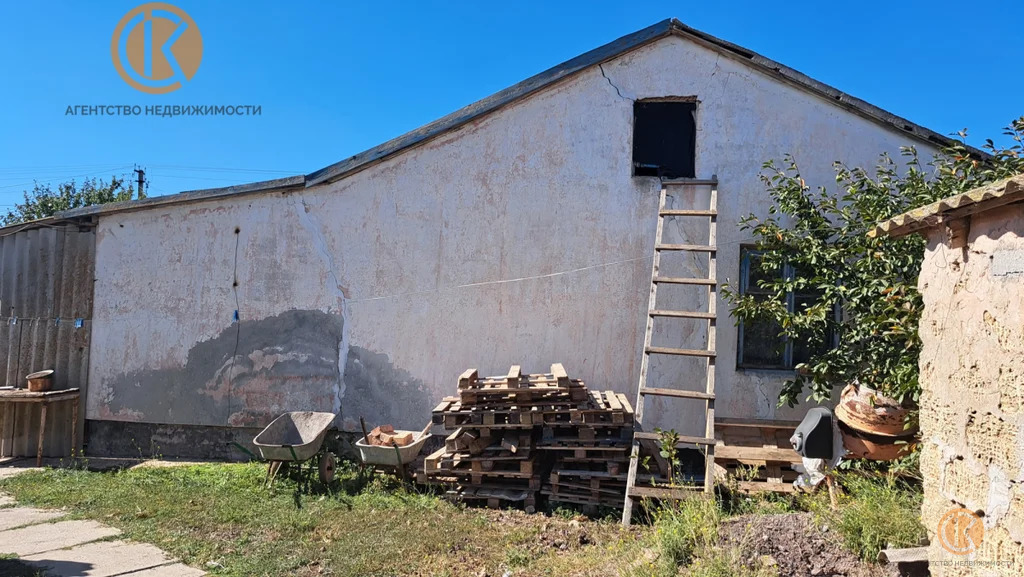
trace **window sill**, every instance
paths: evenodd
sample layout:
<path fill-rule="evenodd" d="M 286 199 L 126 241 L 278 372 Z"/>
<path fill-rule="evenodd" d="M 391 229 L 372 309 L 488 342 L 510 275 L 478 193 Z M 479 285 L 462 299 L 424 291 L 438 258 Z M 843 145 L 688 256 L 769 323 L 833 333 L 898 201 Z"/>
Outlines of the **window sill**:
<path fill-rule="evenodd" d="M 798 372 L 794 369 L 781 369 L 749 367 L 738 366 L 734 369 L 739 373 L 765 373 L 774 375 L 795 377 Z"/>

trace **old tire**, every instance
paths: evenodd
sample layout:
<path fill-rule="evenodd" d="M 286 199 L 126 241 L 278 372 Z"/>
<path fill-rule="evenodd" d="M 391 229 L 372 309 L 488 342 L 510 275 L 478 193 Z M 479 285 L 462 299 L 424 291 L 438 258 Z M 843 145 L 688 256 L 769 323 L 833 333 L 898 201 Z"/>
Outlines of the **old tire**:
<path fill-rule="evenodd" d="M 320 482 L 325 485 L 329 484 L 334 481 L 336 474 L 336 459 L 332 452 L 325 452 L 320 458 L 318 466 L 318 477 Z"/>

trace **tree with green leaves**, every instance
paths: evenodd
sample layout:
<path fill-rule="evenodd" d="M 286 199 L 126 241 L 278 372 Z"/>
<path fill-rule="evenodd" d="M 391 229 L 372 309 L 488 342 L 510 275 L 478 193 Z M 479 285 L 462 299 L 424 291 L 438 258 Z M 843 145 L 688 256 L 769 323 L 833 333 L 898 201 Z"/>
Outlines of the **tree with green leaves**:
<path fill-rule="evenodd" d="M 751 215 L 741 220 L 741 227 L 755 235 L 758 258 L 751 261 L 751 278 L 757 277 L 758 295 L 742 294 L 732 286 L 722 290 L 736 320 L 778 333 L 781 342 L 806 343 L 812 351 L 807 361 L 797 365 L 794 377 L 786 381 L 778 403 L 794 406 L 808 388 L 808 399 L 827 400 L 836 386 L 857 382 L 901 401 L 918 401 L 918 359 L 921 345 L 917 330 L 923 301 L 916 287 L 926 242 L 918 234 L 896 239 L 886 237 L 870 238 L 867 233 L 878 223 L 908 210 L 1024 172 L 1024 116 L 1014 121 L 1005 133 L 1013 141 L 1006 149 L 986 140 L 986 156 L 974 154 L 960 142 L 947 147 L 925 164 L 913 148 L 903 149 L 901 163 L 884 154 L 873 171 L 835 164 L 837 190 L 807 187 L 793 158 L 763 164 L 762 179 L 773 202 L 766 217 Z M 800 300 L 801 306 L 786 307 L 793 294 L 814 295 Z"/>
<path fill-rule="evenodd" d="M 59 184 L 55 190 L 48 184 L 43 185 L 37 182 L 32 190 L 24 192 L 24 203 L 18 203 L 0 219 L 0 224 L 6 226 L 48 217 L 67 210 L 88 206 L 145 198 L 145 191 L 136 192 L 132 186 L 125 178 L 111 177 L 110 182 L 93 178 L 77 183 L 73 180 L 66 183 Z"/>

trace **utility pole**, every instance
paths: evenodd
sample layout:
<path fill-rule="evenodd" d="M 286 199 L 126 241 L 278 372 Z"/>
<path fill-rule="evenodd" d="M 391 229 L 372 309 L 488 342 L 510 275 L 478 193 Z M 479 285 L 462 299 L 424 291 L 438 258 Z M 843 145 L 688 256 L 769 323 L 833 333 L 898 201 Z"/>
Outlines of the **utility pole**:
<path fill-rule="evenodd" d="M 136 168 L 133 170 L 137 175 L 137 179 L 138 187 L 136 193 L 138 198 L 142 198 L 144 193 L 145 175 L 145 170 L 141 168 Z"/>

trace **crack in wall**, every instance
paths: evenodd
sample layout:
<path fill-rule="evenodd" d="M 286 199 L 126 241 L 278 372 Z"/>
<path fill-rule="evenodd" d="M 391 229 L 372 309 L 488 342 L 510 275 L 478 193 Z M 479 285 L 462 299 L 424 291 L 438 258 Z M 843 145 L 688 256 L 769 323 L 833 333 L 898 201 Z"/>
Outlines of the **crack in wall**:
<path fill-rule="evenodd" d="M 623 99 L 631 102 L 635 102 L 635 99 L 624 96 L 618 86 L 612 82 L 612 81 L 607 75 L 603 67 L 603 64 L 599 63 L 598 66 L 602 76 L 608 83 L 616 92 L 619 97 Z"/>
<path fill-rule="evenodd" d="M 301 194 L 295 194 L 293 204 L 300 222 L 310 237 L 311 241 L 328 273 L 331 282 L 330 287 L 337 302 L 337 312 L 342 318 L 342 323 L 341 337 L 338 344 L 337 386 L 334 407 L 335 413 L 341 415 L 342 400 L 346 391 L 345 374 L 349 351 L 350 323 L 348 308 L 348 300 L 341 286 L 336 270 L 336 263 L 318 220 Z M 327 312 L 332 313 L 330 307 Z"/>

